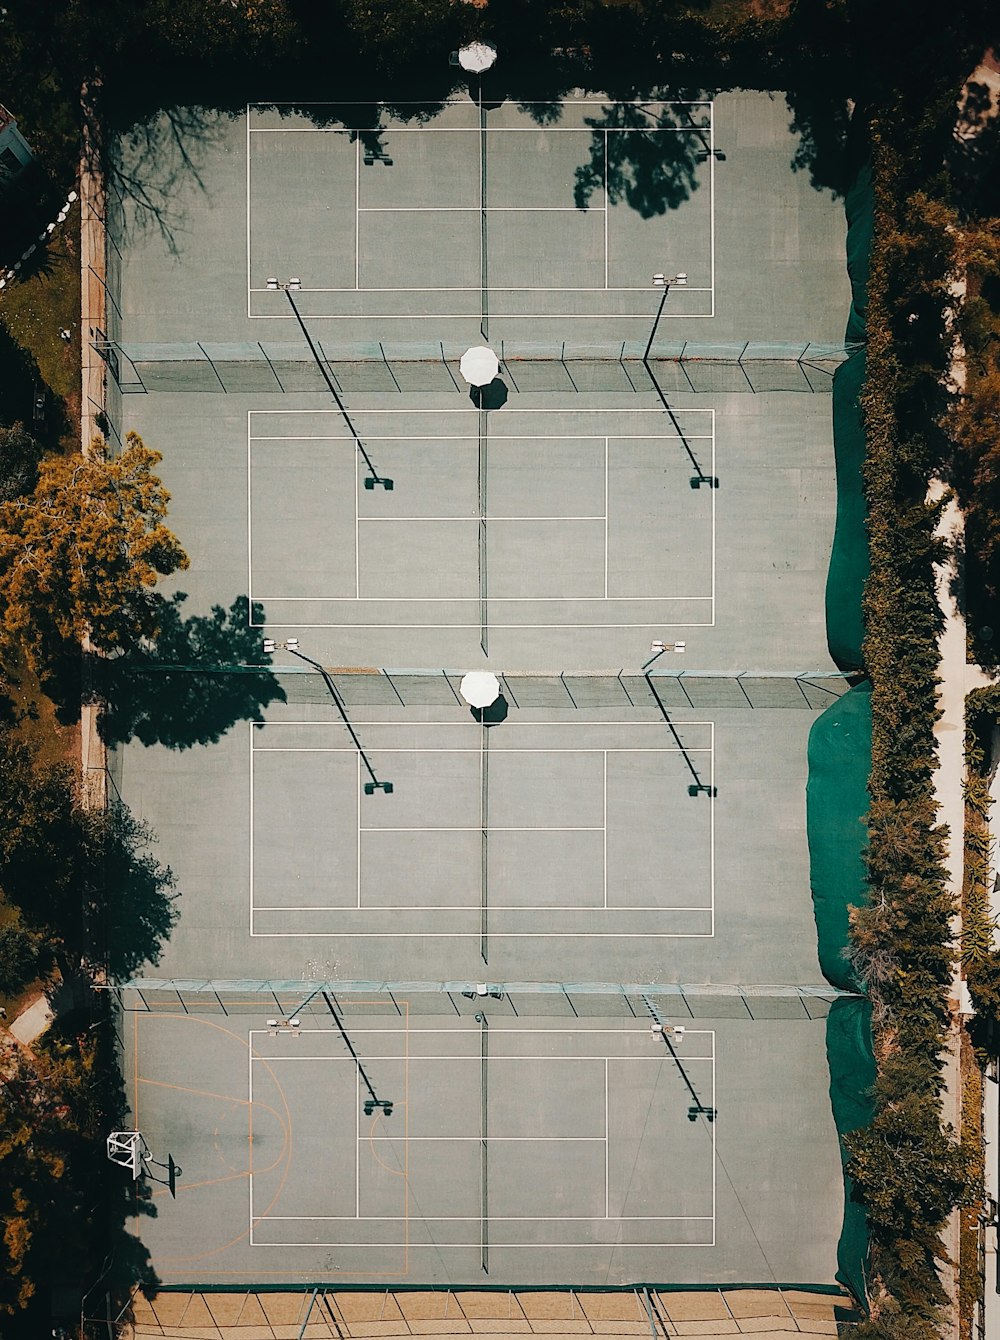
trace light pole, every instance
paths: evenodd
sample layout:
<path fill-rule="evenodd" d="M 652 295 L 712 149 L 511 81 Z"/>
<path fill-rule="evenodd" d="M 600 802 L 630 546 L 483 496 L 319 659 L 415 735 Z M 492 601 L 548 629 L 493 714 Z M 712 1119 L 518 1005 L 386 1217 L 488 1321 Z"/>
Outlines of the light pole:
<path fill-rule="evenodd" d="M 321 676 L 335 704 L 347 730 L 369 775 L 370 780 L 364 783 L 364 794 L 373 795 L 377 789 L 389 794 L 393 793 L 393 783 L 386 781 L 380 781 L 376 775 L 355 731 L 349 719 L 343 702 L 330 675 L 322 664 L 306 655 L 299 650 L 297 637 L 278 642 L 270 638 L 264 638 L 263 649 L 268 655 L 279 649 L 287 651 L 312 666 Z"/>
<path fill-rule="evenodd" d="M 655 1022 L 650 1031 L 653 1038 L 660 1038 L 664 1043 L 692 1100 L 687 1112 L 688 1120 L 694 1122 L 701 1116 L 705 1116 L 709 1123 L 713 1123 L 717 1115 L 717 1109 L 703 1104 L 677 1052 L 674 1043 L 682 1043 L 685 1031 L 684 1026 L 675 1026 L 664 1022 L 658 1010 L 645 994 L 640 997 Z"/>
<path fill-rule="evenodd" d="M 651 643 L 651 655 L 640 668 L 648 687 L 693 779 L 688 788 L 688 795 L 694 798 L 703 793 L 713 798 L 717 795 L 717 788 L 711 784 L 703 782 L 666 708 L 657 692 L 649 669 L 658 658 L 668 652 L 683 653 L 686 649 L 686 641 L 669 643 L 658 639 Z"/>
<path fill-rule="evenodd" d="M 660 272 L 652 276 L 652 287 L 662 289 L 658 308 L 642 359 L 645 369 L 695 471 L 690 480 L 690 486 L 696 490 L 705 484 L 712 488 L 718 487 L 718 478 L 705 474 L 693 452 L 680 424 L 667 400 L 650 363 L 650 354 L 669 293 L 672 287 L 686 287 L 688 277 L 686 273 L 680 272 L 669 278 Z"/>
<path fill-rule="evenodd" d="M 301 290 L 301 278 L 294 277 L 282 282 L 275 277 L 267 277 L 266 287 L 267 291 L 284 291 L 315 362 L 354 440 L 369 473 L 364 482 L 365 489 L 372 490 L 379 484 L 387 491 L 393 491 L 393 479 L 379 476 L 361 438 L 354 425 L 325 363 L 319 353 L 305 323 L 292 294 Z"/>
<path fill-rule="evenodd" d="M 364 1067 L 329 994 L 323 990 L 322 995 L 332 1017 L 341 1035 L 343 1041 L 356 1065 L 357 1073 L 367 1089 L 369 1096 L 363 1103 L 363 1111 L 365 1115 L 372 1116 L 377 1109 L 381 1110 L 386 1117 L 391 1116 L 394 1104 L 392 1100 L 380 1099 Z"/>

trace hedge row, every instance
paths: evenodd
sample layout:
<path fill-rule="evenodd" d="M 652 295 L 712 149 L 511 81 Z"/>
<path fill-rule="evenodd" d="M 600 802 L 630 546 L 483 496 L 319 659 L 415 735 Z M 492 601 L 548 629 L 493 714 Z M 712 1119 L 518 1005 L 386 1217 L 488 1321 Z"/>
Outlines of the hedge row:
<path fill-rule="evenodd" d="M 946 374 L 951 350 L 951 282 L 956 266 L 955 216 L 947 204 L 948 186 L 933 150 L 948 122 L 949 109 L 942 104 L 937 120 L 923 107 L 919 124 L 899 105 L 871 117 L 875 219 L 868 311 L 868 376 L 862 400 L 868 444 L 865 469 L 871 568 L 865 594 L 865 663 L 872 682 L 873 746 L 867 856 L 870 902 L 852 914 L 852 957 L 872 1000 L 876 1058 L 875 1115 L 870 1126 L 848 1137 L 849 1172 L 868 1212 L 871 1233 L 870 1316 L 859 1335 L 927 1340 L 938 1336 L 947 1299 L 938 1268 L 945 1259 L 942 1231 L 951 1212 L 972 1197 L 971 1158 L 942 1119 L 943 1060 L 950 1024 L 949 994 L 955 963 L 950 924 L 957 910 L 943 863 L 945 833 L 937 824 L 933 783 L 940 614 L 933 565 L 945 555 L 935 532 L 943 503 L 927 501 L 928 482 L 948 465 Z"/>

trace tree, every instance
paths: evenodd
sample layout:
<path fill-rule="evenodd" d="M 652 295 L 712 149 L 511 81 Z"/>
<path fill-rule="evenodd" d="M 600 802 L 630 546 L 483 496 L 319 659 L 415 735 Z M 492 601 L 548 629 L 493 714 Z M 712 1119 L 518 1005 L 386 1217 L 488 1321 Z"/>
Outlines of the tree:
<path fill-rule="evenodd" d="M 22 423 L 16 423 L 10 427 L 0 428 L 0 502 L 6 502 L 31 493 L 36 486 L 38 478 L 38 468 L 42 453 L 41 445 L 26 431 Z"/>
<path fill-rule="evenodd" d="M 0 612 L 6 637 L 20 643 L 34 668 L 44 670 L 57 649 L 88 634 L 98 650 L 124 650 L 155 634 L 161 602 L 152 589 L 158 580 L 188 566 L 188 559 L 175 536 L 162 523 L 170 497 L 153 471 L 162 456 L 146 447 L 137 434 L 129 432 L 123 452 L 112 460 L 104 444 L 96 440 L 90 458 L 77 454 L 43 461 L 33 495 L 0 503 Z"/>
<path fill-rule="evenodd" d="M 46 973 L 51 958 L 41 937 L 19 926 L 8 926 L 0 930 L 0 991 L 10 994 L 17 993 Z"/>
<path fill-rule="evenodd" d="M 71 976 L 87 961 L 109 968 L 114 975 L 127 976 L 145 961 L 158 962 L 163 943 L 177 920 L 173 873 L 152 856 L 153 833 L 118 801 L 103 811 L 86 810 L 79 803 L 75 773 L 66 765 L 40 765 L 31 749 L 9 731 L 0 731 L 0 885 L 7 900 L 18 908 L 24 926 L 46 936 L 63 977 Z"/>

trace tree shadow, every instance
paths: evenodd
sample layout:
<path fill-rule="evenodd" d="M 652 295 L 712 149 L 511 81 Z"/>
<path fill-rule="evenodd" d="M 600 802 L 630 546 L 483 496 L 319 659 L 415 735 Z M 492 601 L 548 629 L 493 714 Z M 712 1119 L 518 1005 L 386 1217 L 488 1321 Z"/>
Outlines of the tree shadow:
<path fill-rule="evenodd" d="M 789 130 L 800 137 L 791 162 L 792 172 L 808 171 L 811 185 L 818 191 L 829 190 L 834 197 L 843 197 L 846 193 L 850 178 L 848 155 L 848 139 L 851 126 L 851 113 L 847 99 L 817 84 L 817 86 L 787 91 L 785 96 L 792 119 Z"/>
<path fill-rule="evenodd" d="M 964 216 L 996 217 L 1000 212 L 1000 111 L 994 103 L 989 85 L 971 81 L 966 87 L 950 151 L 952 169 L 956 184 L 955 196 Z"/>
<path fill-rule="evenodd" d="M 92 656 L 87 663 L 88 701 L 99 702 L 98 731 L 105 744 L 122 744 L 134 739 L 147 746 L 158 744 L 178 750 L 216 742 L 239 721 L 255 717 L 273 701 L 287 701 L 284 690 L 268 668 L 271 657 L 262 651 L 260 628 L 264 621 L 263 608 L 241 595 L 227 609 L 214 605 L 210 614 L 181 617 L 184 592 L 163 601 L 157 638 L 140 650 L 115 659 Z"/>
<path fill-rule="evenodd" d="M 112 980 L 126 980 L 145 964 L 158 965 L 164 945 L 179 917 L 173 871 L 159 862 L 151 851 L 156 839 L 148 825 L 136 818 L 122 801 L 115 796 L 104 811 L 88 811 L 81 815 L 85 856 L 81 893 L 87 958 L 100 965 Z"/>
<path fill-rule="evenodd" d="M 577 167 L 573 198 L 578 209 L 587 209 L 594 193 L 606 191 L 608 204 L 617 205 L 623 200 L 646 220 L 681 206 L 699 186 L 698 169 L 710 152 L 706 132 L 679 106 L 661 106 L 656 114 L 635 103 L 616 103 L 605 106 L 601 118 L 585 117 L 585 124 L 593 130 L 587 163 Z M 658 132 L 667 129 L 678 132 L 664 136 Z"/>
<path fill-rule="evenodd" d="M 185 230 L 184 189 L 192 182 L 202 195 L 207 195 L 201 164 L 205 156 L 222 142 L 222 129 L 218 115 L 201 107 L 167 106 L 143 122 L 136 123 L 120 133 L 113 151 L 95 150 L 105 174 L 108 188 L 119 209 L 120 242 L 127 243 L 137 236 L 152 231 L 158 232 L 172 255 L 178 255 L 177 234 Z"/>

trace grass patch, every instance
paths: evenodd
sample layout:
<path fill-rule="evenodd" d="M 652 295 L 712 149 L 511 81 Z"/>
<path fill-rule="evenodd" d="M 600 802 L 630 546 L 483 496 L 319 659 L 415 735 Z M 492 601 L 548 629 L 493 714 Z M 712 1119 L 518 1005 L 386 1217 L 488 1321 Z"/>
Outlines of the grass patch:
<path fill-rule="evenodd" d="M 69 423 L 77 418 L 80 393 L 80 322 L 81 302 L 78 240 L 68 227 L 51 246 L 35 273 L 23 281 L 13 283 L 0 293 L 0 318 L 12 339 L 32 357 L 41 378 L 52 394 L 67 404 Z M 59 334 L 60 328 L 71 331 L 71 341 L 64 341 Z"/>

